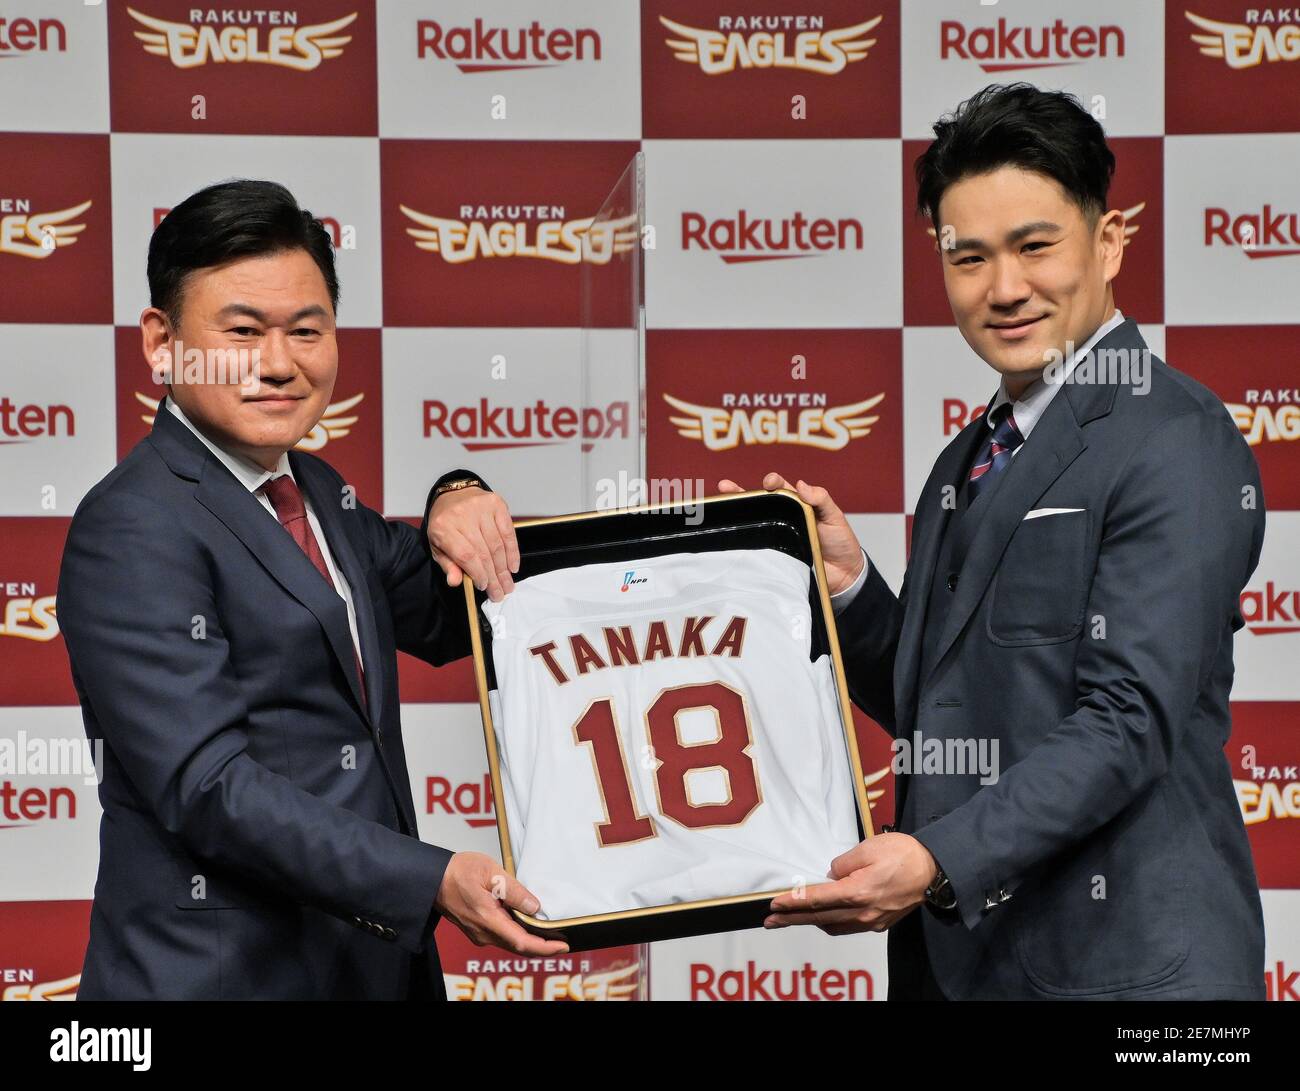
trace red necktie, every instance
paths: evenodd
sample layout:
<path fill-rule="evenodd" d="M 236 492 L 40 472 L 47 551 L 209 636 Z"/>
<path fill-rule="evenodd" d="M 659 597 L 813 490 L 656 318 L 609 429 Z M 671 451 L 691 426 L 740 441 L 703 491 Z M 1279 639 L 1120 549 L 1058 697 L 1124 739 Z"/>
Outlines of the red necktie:
<path fill-rule="evenodd" d="M 261 488 L 269 500 L 281 524 L 303 551 L 329 585 L 337 591 L 319 544 L 311 528 L 301 493 L 293 478 L 286 474 L 267 481 Z M 353 645 L 362 701 L 362 708 L 366 709 L 364 674 L 360 657 Z"/>

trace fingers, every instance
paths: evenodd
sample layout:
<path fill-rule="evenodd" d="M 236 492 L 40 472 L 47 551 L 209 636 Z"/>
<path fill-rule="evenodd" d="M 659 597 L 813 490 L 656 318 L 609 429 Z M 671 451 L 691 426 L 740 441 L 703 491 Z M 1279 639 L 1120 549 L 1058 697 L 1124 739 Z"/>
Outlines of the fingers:
<path fill-rule="evenodd" d="M 830 876 L 836 880 L 844 878 L 853 872 L 867 866 L 871 861 L 871 850 L 867 841 L 863 841 L 834 859 L 831 864 Z"/>
<path fill-rule="evenodd" d="M 779 474 L 771 471 L 763 478 L 762 487 L 770 492 L 783 489 L 794 491 L 794 487 Z M 747 491 L 743 487 L 730 479 L 721 479 L 718 483 L 718 489 L 720 493 L 735 493 Z"/>
<path fill-rule="evenodd" d="M 774 491 L 780 489 L 784 489 L 794 491 L 790 483 L 779 474 L 774 472 L 770 472 L 763 478 L 763 487 L 769 491 Z"/>
<path fill-rule="evenodd" d="M 809 925 L 823 926 L 828 925 L 846 925 L 860 922 L 866 913 L 873 921 L 876 914 L 872 911 L 857 907 L 853 908 L 826 909 L 813 912 L 789 913 L 772 913 L 764 921 L 764 928 L 774 928 Z"/>
<path fill-rule="evenodd" d="M 823 909 L 851 908 L 859 909 L 860 905 L 855 899 L 858 894 L 858 884 L 842 879 L 838 881 L 810 885 L 799 890 L 783 893 L 772 900 L 770 907 L 773 912 L 788 912 L 803 913 Z"/>
<path fill-rule="evenodd" d="M 481 524 L 470 533 L 469 538 L 479 552 L 478 562 L 485 574 L 487 584 L 486 590 L 491 601 L 497 602 L 502 600 L 507 589 L 513 589 L 513 583 L 507 588 L 502 581 L 502 577 L 509 581 L 509 574 L 506 562 L 504 544 L 492 523 Z"/>
<path fill-rule="evenodd" d="M 801 480 L 796 485 L 794 490 L 807 503 L 814 509 L 819 522 L 836 522 L 843 521 L 842 513 L 826 489 L 819 486 L 813 486 Z"/>
<path fill-rule="evenodd" d="M 507 906 L 534 916 L 541 908 L 539 900 L 519 881 L 500 870 L 491 876 L 489 891 L 491 905 L 484 907 L 482 927 L 489 932 L 491 942 L 515 953 L 533 955 L 553 955 L 568 952 L 567 944 L 560 940 L 550 940 L 531 934 L 510 916 Z"/>
<path fill-rule="evenodd" d="M 539 900 L 522 884 L 516 879 L 507 875 L 503 872 L 499 877 L 506 880 L 502 899 L 506 905 L 519 910 L 531 916 L 536 914 L 541 908 Z"/>
<path fill-rule="evenodd" d="M 470 576 L 476 587 L 482 590 L 486 588 L 488 567 L 483 559 L 486 555 L 486 547 L 480 543 L 477 547 L 465 534 L 458 531 L 449 531 L 444 540 L 444 549 L 435 553 L 436 557 L 440 551 L 443 558 Z M 443 560 L 438 560 L 449 577 L 449 583 L 454 586 L 450 579 L 451 574 Z"/>
<path fill-rule="evenodd" d="M 503 503 L 496 508 L 495 519 L 497 530 L 505 546 L 506 558 L 509 574 L 517 573 L 520 565 L 520 554 L 514 526 L 507 509 Z"/>
<path fill-rule="evenodd" d="M 490 932 L 490 942 L 515 953 L 542 956 L 566 953 L 568 949 L 567 944 L 559 940 L 548 940 L 528 932 L 498 907 L 499 917 L 486 925 Z"/>

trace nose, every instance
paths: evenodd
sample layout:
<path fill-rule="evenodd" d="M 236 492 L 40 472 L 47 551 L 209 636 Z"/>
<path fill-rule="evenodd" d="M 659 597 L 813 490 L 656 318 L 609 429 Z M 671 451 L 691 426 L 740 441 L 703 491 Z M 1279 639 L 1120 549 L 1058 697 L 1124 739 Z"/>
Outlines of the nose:
<path fill-rule="evenodd" d="M 1019 261 L 1003 257 L 993 259 L 993 277 L 989 287 L 988 302 L 993 309 L 1001 311 L 1013 311 L 1028 300 L 1032 295 L 1032 291 L 1025 278 Z"/>
<path fill-rule="evenodd" d="M 258 375 L 262 381 L 282 384 L 290 381 L 297 375 L 297 368 L 284 331 L 276 327 L 272 327 L 267 331 L 259 346 L 259 364 Z"/>

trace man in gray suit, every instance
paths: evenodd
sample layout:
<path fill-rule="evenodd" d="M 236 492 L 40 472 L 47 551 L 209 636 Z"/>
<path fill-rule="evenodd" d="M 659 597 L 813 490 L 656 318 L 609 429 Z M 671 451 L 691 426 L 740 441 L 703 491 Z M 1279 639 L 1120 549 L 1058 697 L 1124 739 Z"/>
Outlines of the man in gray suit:
<path fill-rule="evenodd" d="M 986 88 L 935 126 L 936 139 L 916 162 L 920 206 L 937 229 L 947 295 L 962 336 L 1002 378 L 986 414 L 964 429 L 939 457 L 917 503 L 909 567 L 898 597 L 890 591 L 826 490 L 798 481 L 796 491 L 814 507 L 853 701 L 896 735 L 897 828 L 869 839 L 832 863 L 832 882 L 775 898 L 769 927 L 811 922 L 834 934 L 889 929 L 890 998 L 1263 998 L 1263 924 L 1257 881 L 1223 749 L 1230 735 L 1229 697 L 1239 596 L 1260 556 L 1265 514 L 1256 463 L 1223 404 L 1206 389 L 1151 355 L 1135 324 L 1116 309 L 1112 288 L 1123 254 L 1124 220 L 1105 204 L 1114 161 L 1099 124 L 1072 97 L 1023 85 Z M 977 753 L 998 758 L 992 771 L 971 760 Z M 790 487 L 769 473 L 766 488 Z"/>

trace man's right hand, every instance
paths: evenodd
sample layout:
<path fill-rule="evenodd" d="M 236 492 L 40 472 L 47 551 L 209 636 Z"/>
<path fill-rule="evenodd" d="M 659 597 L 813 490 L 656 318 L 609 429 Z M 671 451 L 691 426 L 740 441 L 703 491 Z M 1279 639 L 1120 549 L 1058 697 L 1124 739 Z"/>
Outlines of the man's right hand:
<path fill-rule="evenodd" d="M 558 940 L 546 940 L 531 934 L 521 927 L 506 908 L 512 907 L 530 915 L 536 914 L 541 907 L 538 899 L 491 858 L 481 853 L 454 853 L 446 869 L 435 903 L 439 913 L 448 918 L 477 945 L 495 945 L 517 954 L 533 956 L 549 956 L 567 953 L 567 944 Z"/>
<path fill-rule="evenodd" d="M 777 473 L 771 472 L 764 477 L 762 484 L 767 491 L 783 489 L 793 491 L 806 503 L 814 509 L 821 554 L 826 574 L 829 593 L 833 595 L 851 587 L 863 570 L 865 562 L 862 549 L 856 535 L 826 489 L 808 484 L 801 480 L 793 486 Z M 728 478 L 718 482 L 718 490 L 723 493 L 733 493 L 745 491 L 742 486 Z"/>

